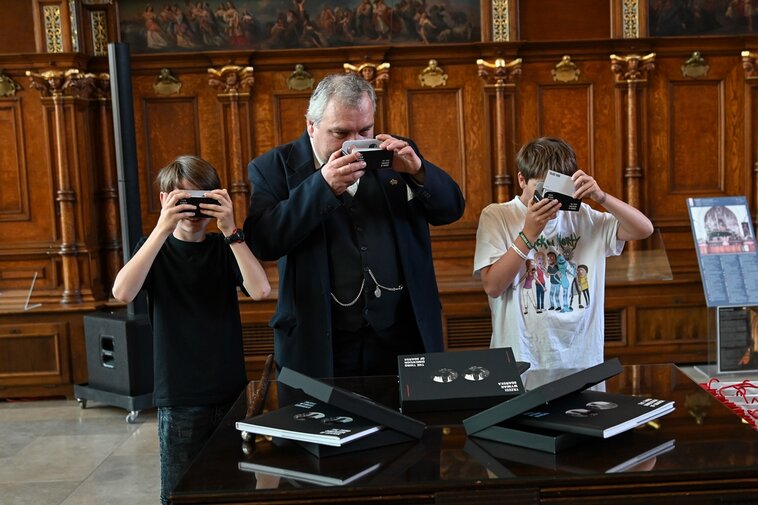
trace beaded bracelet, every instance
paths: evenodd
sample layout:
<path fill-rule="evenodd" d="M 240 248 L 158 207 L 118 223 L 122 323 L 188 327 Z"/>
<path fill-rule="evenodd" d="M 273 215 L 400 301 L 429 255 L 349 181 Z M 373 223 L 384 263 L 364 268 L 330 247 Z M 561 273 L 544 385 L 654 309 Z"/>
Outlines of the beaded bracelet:
<path fill-rule="evenodd" d="M 520 231 L 518 235 L 524 242 L 528 249 L 533 249 L 534 247 L 533 243 L 528 240 L 522 229 L 522 231 Z"/>
<path fill-rule="evenodd" d="M 515 243 L 514 242 L 511 246 L 512 249 L 516 251 L 516 252 L 522 259 L 526 261 L 528 258 L 528 256 L 522 251 L 517 247 Z"/>

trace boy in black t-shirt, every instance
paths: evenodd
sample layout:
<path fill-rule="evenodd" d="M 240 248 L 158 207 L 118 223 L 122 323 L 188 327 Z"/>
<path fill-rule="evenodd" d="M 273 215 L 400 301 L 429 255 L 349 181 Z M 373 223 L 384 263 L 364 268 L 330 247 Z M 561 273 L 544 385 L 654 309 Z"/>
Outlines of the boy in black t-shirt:
<path fill-rule="evenodd" d="M 237 294 L 238 285 L 256 301 L 269 295 L 270 287 L 265 271 L 245 243 L 242 231 L 235 226 L 232 202 L 226 190 L 222 188 L 217 172 L 208 162 L 193 156 L 181 156 L 160 170 L 157 178 L 162 209 L 156 227 L 149 236 L 140 240 L 133 256 L 117 275 L 113 288 L 114 297 L 125 302 L 131 302 L 142 288 L 147 292 L 154 344 L 154 402 L 157 407 L 161 466 L 161 502 L 165 503 L 187 465 L 201 448 L 246 384 L 241 325 Z M 204 196 L 216 201 L 212 203 L 179 203 L 192 195 L 186 190 L 204 190 Z M 220 234 L 205 232 L 211 220 L 215 218 Z M 195 216 L 198 209 L 204 215 Z"/>

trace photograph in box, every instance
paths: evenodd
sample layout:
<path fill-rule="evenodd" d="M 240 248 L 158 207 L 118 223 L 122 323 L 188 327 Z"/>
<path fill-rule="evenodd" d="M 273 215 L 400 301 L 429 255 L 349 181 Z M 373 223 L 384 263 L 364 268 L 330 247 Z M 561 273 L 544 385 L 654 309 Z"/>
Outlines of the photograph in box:
<path fill-rule="evenodd" d="M 516 360 L 510 347 L 481 350 L 431 353 L 398 356 L 398 369 L 401 409 L 404 413 L 446 410 L 484 409 L 525 392 L 520 375 L 528 364 L 521 365 Z"/>

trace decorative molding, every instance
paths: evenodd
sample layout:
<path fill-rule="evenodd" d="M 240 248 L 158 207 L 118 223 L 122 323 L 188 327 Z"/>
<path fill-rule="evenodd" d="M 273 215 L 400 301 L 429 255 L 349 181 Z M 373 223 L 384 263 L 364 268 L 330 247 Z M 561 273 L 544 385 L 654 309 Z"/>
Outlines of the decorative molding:
<path fill-rule="evenodd" d="M 354 73 L 362 77 L 373 86 L 375 89 L 380 90 L 384 88 L 384 84 L 389 80 L 389 73 L 390 63 L 386 62 L 377 65 L 377 64 L 367 62 L 356 66 L 349 63 L 344 63 L 343 67 L 346 73 Z"/>
<path fill-rule="evenodd" d="M 287 83 L 288 89 L 295 91 L 303 91 L 312 89 L 315 81 L 312 75 L 306 70 L 304 65 L 300 63 L 297 63 L 294 70 L 287 79 Z"/>
<path fill-rule="evenodd" d="M 209 83 L 211 87 L 217 88 L 220 94 L 228 94 L 233 95 L 246 94 L 254 83 L 254 70 L 252 66 L 243 67 L 235 65 L 227 65 L 218 70 L 210 68 L 206 71 L 210 74 Z"/>
<path fill-rule="evenodd" d="M 26 71 L 26 75 L 30 78 L 30 86 L 39 91 L 42 97 L 50 97 L 71 96 L 76 98 L 89 99 L 97 98 L 103 96 L 103 88 L 102 81 L 105 80 L 109 82 L 109 74 L 102 74 L 82 73 L 76 68 L 65 70 L 50 70 L 39 73 L 30 71 Z"/>
<path fill-rule="evenodd" d="M 618 56 L 614 54 L 610 55 L 611 62 L 611 68 L 616 78 L 616 82 L 636 83 L 637 82 L 646 82 L 647 78 L 647 73 L 654 70 L 656 53 L 649 53 L 648 55 L 642 56 L 638 55 Z"/>
<path fill-rule="evenodd" d="M 694 51 L 681 67 L 682 74 L 684 77 L 688 77 L 694 79 L 707 76 L 709 69 L 709 67 L 699 51 Z"/>
<path fill-rule="evenodd" d="M 107 13 L 102 10 L 94 10 L 90 12 L 91 35 L 93 46 L 94 56 L 102 56 L 107 55 L 108 34 L 107 21 Z"/>
<path fill-rule="evenodd" d="M 170 69 L 163 67 L 160 71 L 154 82 L 153 86 L 154 92 L 158 95 L 165 95 L 163 96 L 177 94 L 181 91 L 182 83 L 171 73 Z"/>
<path fill-rule="evenodd" d="M 743 64 L 743 68 L 745 71 L 745 78 L 748 80 L 754 80 L 758 79 L 758 53 L 753 53 L 749 51 L 742 51 L 741 55 Z"/>
<path fill-rule="evenodd" d="M 577 68 L 576 64 L 571 61 L 571 57 L 568 55 L 564 55 L 560 61 L 551 72 L 554 82 L 564 82 L 562 83 L 578 81 L 581 71 Z"/>
<path fill-rule="evenodd" d="M 623 0 L 622 10 L 623 30 L 623 38 L 627 39 L 630 38 L 639 38 L 640 34 L 640 15 L 639 0 Z"/>
<path fill-rule="evenodd" d="M 430 59 L 427 67 L 422 70 L 418 75 L 418 80 L 422 87 L 429 87 L 446 86 L 448 76 L 441 67 L 439 67 L 436 59 Z"/>
<path fill-rule="evenodd" d="M 0 97 L 14 96 L 17 91 L 22 89 L 20 85 L 17 83 L 10 77 L 4 74 L 2 69 L 0 69 Z"/>
<path fill-rule="evenodd" d="M 522 59 L 518 58 L 507 63 L 501 58 L 497 58 L 493 64 L 482 59 L 477 59 L 478 75 L 484 80 L 487 85 L 496 86 L 504 86 L 513 83 L 514 79 L 521 75 L 521 67 Z"/>
<path fill-rule="evenodd" d="M 71 41 L 71 52 L 80 52 L 79 37 L 79 6 L 75 0 L 69 0 L 69 6 L 68 10 L 69 14 L 69 21 Z"/>
<path fill-rule="evenodd" d="M 498 42 L 510 41 L 510 21 L 509 0 L 492 0 L 492 21 L 493 41 Z"/>
<path fill-rule="evenodd" d="M 60 6 L 56 5 L 45 5 L 43 8 L 43 13 L 45 36 L 45 45 L 47 53 L 63 53 L 63 42 L 61 14 Z"/>

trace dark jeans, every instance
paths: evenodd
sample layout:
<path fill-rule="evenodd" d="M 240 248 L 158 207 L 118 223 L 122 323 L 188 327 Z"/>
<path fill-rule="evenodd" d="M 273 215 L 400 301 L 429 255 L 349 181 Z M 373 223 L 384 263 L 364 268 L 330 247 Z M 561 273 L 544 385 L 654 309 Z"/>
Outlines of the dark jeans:
<path fill-rule="evenodd" d="M 232 405 L 230 402 L 225 404 L 205 406 L 182 406 L 160 407 L 158 411 L 158 429 L 160 453 L 161 475 L 161 503 L 166 505 L 170 494 L 189 464 L 193 460 Z"/>

